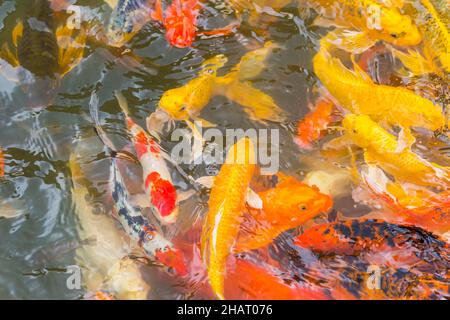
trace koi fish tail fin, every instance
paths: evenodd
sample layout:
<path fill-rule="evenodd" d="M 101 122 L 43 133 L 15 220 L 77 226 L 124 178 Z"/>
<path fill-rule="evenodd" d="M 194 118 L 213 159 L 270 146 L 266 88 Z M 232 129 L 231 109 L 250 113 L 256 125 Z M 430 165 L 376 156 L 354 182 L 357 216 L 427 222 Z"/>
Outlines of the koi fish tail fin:
<path fill-rule="evenodd" d="M 73 33 L 74 29 L 69 28 L 67 25 L 62 25 L 57 28 L 56 32 L 56 36 L 58 44 L 59 50 L 58 64 L 60 69 L 60 73 L 62 77 L 63 76 L 73 69 L 81 60 L 83 56 L 84 52 L 84 48 L 86 43 L 86 31 L 82 28 L 74 38 Z"/>
<path fill-rule="evenodd" d="M 244 107 L 245 110 L 253 120 L 261 122 L 268 121 L 277 122 L 281 122 L 285 121 L 287 117 L 284 111 L 279 107 L 271 96 L 256 88 L 249 82 L 243 82 L 235 81 L 228 85 L 225 90 L 221 93 L 230 100 L 239 104 Z"/>

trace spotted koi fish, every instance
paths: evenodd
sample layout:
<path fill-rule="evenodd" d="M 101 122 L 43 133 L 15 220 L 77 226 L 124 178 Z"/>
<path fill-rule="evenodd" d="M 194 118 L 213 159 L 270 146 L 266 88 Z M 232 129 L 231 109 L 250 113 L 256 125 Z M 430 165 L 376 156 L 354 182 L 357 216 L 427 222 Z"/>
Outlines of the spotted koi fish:
<path fill-rule="evenodd" d="M 150 204 L 154 207 L 156 216 L 162 223 L 166 224 L 175 223 L 178 214 L 177 199 L 177 192 L 172 181 L 171 176 L 164 159 L 164 155 L 157 141 L 141 127 L 133 121 L 129 115 L 128 106 L 125 97 L 121 94 L 116 92 L 116 96 L 120 106 L 125 114 L 127 127 L 132 136 L 133 143 L 139 160 L 143 170 L 144 187 Z"/>
<path fill-rule="evenodd" d="M 176 249 L 171 242 L 160 233 L 156 229 L 143 214 L 140 208 L 133 206 L 130 201 L 130 196 L 124 185 L 122 177 L 117 165 L 117 160 L 113 157 L 111 164 L 110 186 L 118 219 L 128 235 L 133 239 L 144 249 L 145 253 L 159 262 L 168 267 L 170 271 L 174 270 L 177 275 L 183 276 L 187 274 L 186 268 L 184 264 L 184 260 L 181 252 Z"/>

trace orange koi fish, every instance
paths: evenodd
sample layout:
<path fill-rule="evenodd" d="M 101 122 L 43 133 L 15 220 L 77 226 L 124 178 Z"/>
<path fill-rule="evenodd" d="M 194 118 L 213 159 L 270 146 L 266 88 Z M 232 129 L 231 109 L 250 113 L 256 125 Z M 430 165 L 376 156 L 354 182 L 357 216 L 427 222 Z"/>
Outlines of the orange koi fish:
<path fill-rule="evenodd" d="M 298 122 L 297 137 L 296 135 L 295 141 L 300 148 L 308 150 L 312 149 L 313 142 L 321 138 L 323 131 L 327 129 L 328 124 L 332 121 L 331 116 L 334 109 L 334 105 L 331 101 L 322 99 L 317 102 L 315 109 L 306 115 L 303 119 Z"/>
<path fill-rule="evenodd" d="M 292 284 L 293 281 L 286 281 L 283 272 L 270 265 L 259 262 L 257 264 L 247 259 L 240 258 L 235 260 L 227 275 L 225 287 L 226 297 L 230 299 L 246 299 L 269 300 L 301 300 L 308 299 L 321 300 L 330 299 L 322 290 L 311 285 L 305 285 L 301 286 L 297 284 Z"/>
<path fill-rule="evenodd" d="M 224 278 L 227 258 L 232 251 L 233 247 L 238 235 L 245 207 L 246 197 L 250 183 L 256 167 L 254 146 L 251 140 L 247 138 L 242 138 L 229 150 L 226 161 L 222 166 L 219 174 L 215 177 L 209 200 L 209 211 L 204 222 L 201 237 L 201 251 L 203 259 L 207 264 L 207 269 L 209 282 L 214 292 L 220 299 L 224 299 Z"/>
<path fill-rule="evenodd" d="M 311 187 L 299 181 L 292 177 L 287 177 L 284 181 L 280 182 L 275 188 L 258 193 L 263 202 L 263 210 L 249 209 L 250 219 L 243 222 L 240 234 L 234 250 L 238 252 L 251 250 L 263 247 L 269 244 L 278 236 L 283 232 L 298 227 L 321 213 L 326 212 L 331 209 L 333 203 L 330 196 L 320 193 L 316 186 Z"/>
<path fill-rule="evenodd" d="M 450 190 L 446 190 L 439 193 L 435 193 L 427 190 L 420 189 L 414 190 L 404 188 L 401 184 L 390 182 L 381 169 L 369 165 L 369 172 L 363 172 L 362 175 L 363 180 L 375 198 L 382 200 L 385 205 L 385 210 L 382 214 L 383 218 L 396 223 L 406 223 L 414 225 L 439 234 L 443 234 L 450 231 Z"/>

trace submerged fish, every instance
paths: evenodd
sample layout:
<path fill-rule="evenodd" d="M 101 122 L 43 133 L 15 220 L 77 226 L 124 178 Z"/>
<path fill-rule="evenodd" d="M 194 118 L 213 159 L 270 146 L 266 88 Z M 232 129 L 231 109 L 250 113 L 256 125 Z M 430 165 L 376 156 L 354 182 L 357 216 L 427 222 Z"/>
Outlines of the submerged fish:
<path fill-rule="evenodd" d="M 74 30 L 67 25 L 59 23 L 54 17 L 52 9 L 50 7 L 50 1 L 46 0 L 31 0 L 24 9 L 25 15 L 18 23 L 14 29 L 12 35 L 12 41 L 15 51 L 11 51 L 6 42 L 2 47 L 2 55 L 13 67 L 22 66 L 38 77 L 49 77 L 54 78 L 63 76 L 73 68 L 80 61 L 83 54 L 86 38 L 83 28 L 72 38 L 74 34 Z"/>
<path fill-rule="evenodd" d="M 333 276 L 334 283 L 329 287 L 334 296 L 336 289 L 344 288 L 349 291 L 345 298 L 370 299 L 449 299 L 450 245 L 438 237 L 417 227 L 393 224 L 378 220 L 369 220 L 363 219 L 323 224 L 310 228 L 294 239 L 294 244 L 301 248 L 310 250 L 319 257 L 320 263 L 316 268 L 315 274 L 302 268 L 299 275 L 307 275 L 316 279 Z M 368 283 L 372 280 L 377 269 L 380 276 L 379 287 L 369 287 Z M 295 261 L 292 252 L 288 259 Z M 296 263 L 301 267 L 301 258 Z"/>
<path fill-rule="evenodd" d="M 299 181 L 292 177 L 287 177 L 272 189 L 258 193 L 263 202 L 263 206 L 262 210 L 249 210 L 250 219 L 248 219 L 242 223 L 240 234 L 235 247 L 236 252 L 246 251 L 260 248 L 270 244 L 277 236 L 286 231 L 298 227 L 321 213 L 325 213 L 331 209 L 333 203 L 330 196 L 320 193 L 317 187 L 313 186 L 311 187 Z"/>
<path fill-rule="evenodd" d="M 147 198 L 145 203 L 152 206 L 157 217 L 160 221 L 166 224 L 175 222 L 178 214 L 177 197 L 177 191 L 172 181 L 171 175 L 167 166 L 164 153 L 161 149 L 156 139 L 150 135 L 130 118 L 126 99 L 122 94 L 116 93 L 119 104 L 125 114 L 127 127 L 131 134 L 136 152 L 143 169 L 144 188 L 146 192 Z"/>
<path fill-rule="evenodd" d="M 332 56 L 330 50 L 331 45 L 327 39 L 334 36 L 330 34 L 321 40 L 321 47 L 313 60 L 314 72 L 328 91 L 337 101 L 343 107 L 353 113 L 368 115 L 376 121 L 386 121 L 390 126 L 397 125 L 401 127 L 401 142 L 405 144 L 399 147 L 399 151 L 403 148 L 412 145 L 414 138 L 410 131 L 410 127 L 421 127 L 433 131 L 442 129 L 446 123 L 444 114 L 439 106 L 407 89 L 377 84 L 354 63 L 356 70 L 352 71 L 345 67 L 340 60 Z"/>
<path fill-rule="evenodd" d="M 208 204 L 209 210 L 203 224 L 201 236 L 201 252 L 204 260 L 207 264 L 207 269 L 209 282 L 214 292 L 219 299 L 224 299 L 224 280 L 227 258 L 231 252 L 238 235 L 245 207 L 246 197 L 251 179 L 255 170 L 255 152 L 253 143 L 250 139 L 242 138 L 235 145 L 231 147 L 226 157 L 226 161 L 222 166 L 218 175 L 215 177 Z"/>
<path fill-rule="evenodd" d="M 410 50 L 406 53 L 397 50 L 393 50 L 396 57 L 400 59 L 407 68 L 416 75 L 420 75 L 428 73 L 435 73 L 440 74 L 439 66 L 447 72 L 450 72 L 450 34 L 449 30 L 450 26 L 450 7 L 447 0 L 420 0 L 411 2 L 405 7 L 405 11 L 414 18 L 423 37 L 423 55 L 414 50 Z"/>
<path fill-rule="evenodd" d="M 370 116 L 349 114 L 344 119 L 342 123 L 345 130 L 344 140 L 348 141 L 355 144 L 364 150 L 364 158 L 366 163 L 377 165 L 390 174 L 395 177 L 396 181 L 406 181 L 420 185 L 448 189 L 450 181 L 450 168 L 425 160 L 408 148 L 403 149 L 401 152 L 397 152 L 399 143 L 396 137 L 388 132 L 368 117 Z"/>
<path fill-rule="evenodd" d="M 108 0 L 107 2 L 113 9 L 106 35 L 109 45 L 117 47 L 121 47 L 131 40 L 142 28 L 145 25 L 152 19 L 152 13 L 154 9 L 155 0 Z"/>
<path fill-rule="evenodd" d="M 333 25 L 341 29 L 337 32 L 341 35 L 338 40 L 340 47 L 355 53 L 370 47 L 380 40 L 401 46 L 413 46 L 419 44 L 422 39 L 419 31 L 409 16 L 401 14 L 397 7 L 390 7 L 385 5 L 379 1 L 373 0 L 319 0 L 307 1 L 300 0 L 301 7 L 304 3 L 308 6 L 312 7 L 319 12 L 320 17 L 316 20 L 316 24 L 326 26 Z M 349 27 L 354 30 L 348 30 Z"/>
<path fill-rule="evenodd" d="M 101 290 L 105 290 L 120 299 L 145 299 L 150 288 L 143 278 L 136 261 L 126 259 L 131 250 L 127 237 L 116 225 L 113 219 L 106 214 L 96 212 L 93 204 L 88 201 L 90 195 L 87 186 L 87 181 L 82 172 L 75 153 L 70 155 L 69 164 L 72 176 L 72 201 L 75 211 L 78 224 L 79 237 L 83 239 L 90 239 L 89 243 L 79 246 L 76 252 L 76 262 L 83 270 L 83 283 L 87 292 L 95 292 Z M 117 272 L 117 267 L 127 265 L 127 272 Z"/>
<path fill-rule="evenodd" d="M 263 70 L 265 66 L 265 61 L 267 57 L 272 51 L 275 46 L 271 42 L 267 42 L 264 47 L 248 53 L 242 57 L 240 62 L 231 72 L 224 76 L 217 76 L 217 70 L 225 65 L 227 58 L 222 55 L 218 55 L 204 62 L 201 70 L 197 78 L 191 80 L 184 86 L 166 91 L 161 98 L 159 102 L 159 107 L 169 113 L 173 119 L 189 121 L 191 118 L 196 119 L 201 111 L 208 103 L 213 96 L 218 95 L 222 95 L 244 107 L 244 109 L 255 121 L 272 121 L 279 122 L 286 118 L 284 113 L 271 97 L 258 89 L 254 88 L 248 80 L 260 74 Z"/>

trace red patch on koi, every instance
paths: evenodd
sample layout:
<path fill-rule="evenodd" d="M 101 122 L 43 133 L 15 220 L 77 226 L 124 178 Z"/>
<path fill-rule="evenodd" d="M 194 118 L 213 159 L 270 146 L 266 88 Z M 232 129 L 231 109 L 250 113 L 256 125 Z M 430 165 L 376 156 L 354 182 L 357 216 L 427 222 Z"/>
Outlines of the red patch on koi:
<path fill-rule="evenodd" d="M 138 158 L 140 158 L 145 154 L 149 152 L 150 152 L 155 155 L 159 155 L 160 151 L 158 144 L 152 139 L 147 136 L 144 131 L 140 131 L 135 137 L 135 147 Z"/>
<path fill-rule="evenodd" d="M 146 189 L 150 188 L 150 192 L 151 202 L 158 210 L 162 218 L 163 217 L 168 217 L 174 210 L 176 206 L 176 202 L 177 196 L 175 188 L 171 182 L 161 178 L 160 174 L 156 172 L 151 172 L 147 177 L 145 183 L 145 187 Z"/>
<path fill-rule="evenodd" d="M 316 105 L 315 110 L 307 114 L 303 119 L 299 121 L 298 125 L 297 136 L 295 139 L 295 141 L 300 148 L 305 149 L 311 149 L 313 142 L 321 138 L 323 132 L 331 121 L 331 115 L 334 108 L 334 104 L 330 101 L 321 99 Z"/>
<path fill-rule="evenodd" d="M 164 249 L 166 250 L 157 250 L 155 254 L 155 258 L 164 265 L 173 268 L 178 276 L 185 276 L 188 272 L 185 259 L 183 254 L 180 250 L 169 248 Z"/>

